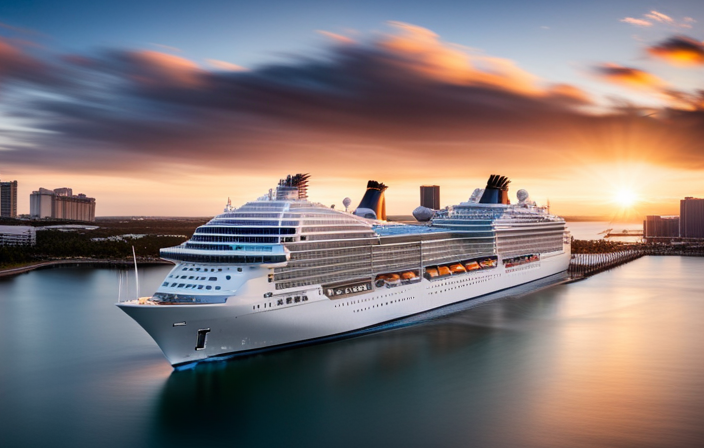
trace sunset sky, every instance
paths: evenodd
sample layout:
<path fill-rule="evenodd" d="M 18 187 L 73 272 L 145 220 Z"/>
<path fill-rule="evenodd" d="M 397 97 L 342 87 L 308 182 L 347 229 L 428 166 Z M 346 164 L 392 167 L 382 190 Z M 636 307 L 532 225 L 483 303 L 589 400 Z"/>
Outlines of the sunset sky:
<path fill-rule="evenodd" d="M 409 214 L 419 203 L 419 184 L 440 184 L 442 206 L 463 201 L 494 172 L 512 178 L 511 198 L 524 187 L 539 204 L 550 200 L 553 212 L 565 215 L 677 214 L 682 196 L 704 197 L 704 1 L 489 1 L 258 1 L 125 1 L 116 2 L 4 0 L 0 3 L 0 180 L 19 181 L 19 213 L 29 213 L 29 193 L 39 188 L 71 187 L 97 199 L 96 215 L 210 216 L 218 213 L 230 196 L 235 206 L 262 195 L 287 173 L 311 172 L 310 200 L 339 207 L 347 195 L 356 206 L 369 178 L 387 183 L 388 214 Z M 628 191 L 635 195 L 635 204 L 626 211 L 618 200 Z"/>

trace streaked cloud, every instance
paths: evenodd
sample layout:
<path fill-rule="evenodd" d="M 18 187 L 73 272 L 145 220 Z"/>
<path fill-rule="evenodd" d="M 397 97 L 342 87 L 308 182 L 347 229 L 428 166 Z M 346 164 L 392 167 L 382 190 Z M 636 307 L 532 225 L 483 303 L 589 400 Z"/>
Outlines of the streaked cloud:
<path fill-rule="evenodd" d="M 620 20 L 622 22 L 628 23 L 630 24 L 639 26 L 648 27 L 652 26 L 652 23 L 648 21 L 643 19 L 639 19 L 630 17 L 627 17 Z"/>
<path fill-rule="evenodd" d="M 658 44 L 649 48 L 648 51 L 651 55 L 661 58 L 675 65 L 683 66 L 704 65 L 704 43 L 685 36 L 673 36 Z"/>
<path fill-rule="evenodd" d="M 648 72 L 635 68 L 622 66 L 615 64 L 604 64 L 595 68 L 595 73 L 604 79 L 608 81 L 629 87 L 639 89 L 646 89 L 650 90 L 663 88 L 666 84 L 662 79 Z"/>
<path fill-rule="evenodd" d="M 210 59 L 208 59 L 205 61 L 213 67 L 221 70 L 230 71 L 243 71 L 247 70 L 246 68 L 229 62 Z"/>
<path fill-rule="evenodd" d="M 643 15 L 646 17 L 658 22 L 668 24 L 674 24 L 675 22 L 672 18 L 664 14 L 654 10 L 653 9 L 650 13 Z"/>
<path fill-rule="evenodd" d="M 343 35 L 331 32 L 322 30 L 317 30 L 316 32 L 326 37 L 331 39 L 336 42 L 343 44 L 352 44 L 356 42 L 352 39 Z"/>
<path fill-rule="evenodd" d="M 39 171 L 60 169 L 86 173 L 143 173 L 153 179 L 185 172 L 235 174 L 293 170 L 322 171 L 327 175 L 388 172 L 390 167 L 406 176 L 432 171 L 462 178 L 469 167 L 481 171 L 499 168 L 537 176 L 553 172 L 556 161 L 601 161 L 616 158 L 646 158 L 652 162 L 691 168 L 704 165 L 704 155 L 692 152 L 692 142 L 704 138 L 704 119 L 687 108 L 668 111 L 666 120 L 655 119 L 636 107 L 596 114 L 584 111 L 595 99 L 574 85 L 551 83 L 521 68 L 516 62 L 443 41 L 435 32 L 413 25 L 393 21 L 390 32 L 371 35 L 370 40 L 343 45 L 331 44 L 318 57 L 303 56 L 242 71 L 203 68 L 184 56 L 149 50 L 102 50 L 90 54 L 46 55 L 41 60 L 8 44 L 0 49 L 1 82 L 33 91 L 23 99 L 16 98 L 7 111 L 32 125 L 37 132 L 14 131 L 11 137 L 16 143 L 3 144 L 3 164 Z M 615 66 L 601 69 L 601 75 L 616 82 L 647 85 L 661 80 L 625 67 Z M 670 149 L 666 158 L 659 149 L 664 145 Z M 52 80 L 38 75 L 52 73 Z"/>
<path fill-rule="evenodd" d="M 653 10 L 652 9 L 649 13 L 643 14 L 642 18 L 626 17 L 619 21 L 642 27 L 651 27 L 655 23 L 678 28 L 692 28 L 692 24 L 697 21 L 690 17 L 685 17 L 680 21 L 674 19 L 666 14 Z"/>

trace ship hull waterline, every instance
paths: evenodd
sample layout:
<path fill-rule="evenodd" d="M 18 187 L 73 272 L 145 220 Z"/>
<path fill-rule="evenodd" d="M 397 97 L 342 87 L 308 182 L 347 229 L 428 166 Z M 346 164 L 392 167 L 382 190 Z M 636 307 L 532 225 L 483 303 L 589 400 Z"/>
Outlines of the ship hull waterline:
<path fill-rule="evenodd" d="M 170 305 L 143 306 L 133 302 L 124 302 L 116 304 L 148 332 L 160 348 L 167 359 L 176 369 L 200 362 L 226 359 L 297 346 L 351 337 L 405 325 L 404 319 L 453 305 L 501 292 L 503 297 L 509 295 L 513 289 L 565 273 L 571 255 L 566 252 L 543 258 L 539 263 L 512 270 L 501 267 L 483 272 L 469 273 L 393 287 L 378 288 L 370 293 L 332 300 L 322 294 L 322 288 L 308 291 L 309 301 L 280 309 L 252 310 L 251 301 L 238 301 L 236 296 L 222 304 Z M 207 331 L 204 347 L 197 349 L 198 331 Z"/>

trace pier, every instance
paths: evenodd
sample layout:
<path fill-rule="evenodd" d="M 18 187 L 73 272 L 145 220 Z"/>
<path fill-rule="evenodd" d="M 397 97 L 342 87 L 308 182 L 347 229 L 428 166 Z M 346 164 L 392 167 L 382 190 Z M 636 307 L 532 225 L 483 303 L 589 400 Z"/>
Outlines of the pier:
<path fill-rule="evenodd" d="M 573 280 L 579 280 L 632 261 L 644 256 L 704 256 L 704 243 L 671 245 L 659 244 L 625 244 L 609 243 L 601 241 L 583 241 L 575 240 L 572 247 L 580 252 L 572 254 L 568 272 Z"/>

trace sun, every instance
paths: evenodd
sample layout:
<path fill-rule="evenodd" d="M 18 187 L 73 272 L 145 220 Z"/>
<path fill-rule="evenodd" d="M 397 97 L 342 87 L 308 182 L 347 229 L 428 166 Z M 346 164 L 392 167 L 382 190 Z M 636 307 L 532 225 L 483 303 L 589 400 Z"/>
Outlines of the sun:
<path fill-rule="evenodd" d="M 618 204 L 623 208 L 630 208 L 636 203 L 638 199 L 636 194 L 632 191 L 628 189 L 621 189 L 616 192 L 616 194 L 614 198 L 614 202 Z"/>

